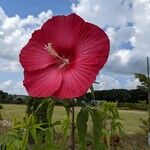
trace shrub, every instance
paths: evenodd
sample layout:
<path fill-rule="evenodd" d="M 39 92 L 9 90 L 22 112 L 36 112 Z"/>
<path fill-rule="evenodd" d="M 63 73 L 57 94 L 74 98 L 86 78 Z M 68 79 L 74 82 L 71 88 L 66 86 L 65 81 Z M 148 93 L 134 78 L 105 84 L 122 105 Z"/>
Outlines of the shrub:
<path fill-rule="evenodd" d="M 147 110 L 148 106 L 147 104 L 143 102 L 137 103 L 129 103 L 125 102 L 127 103 L 118 103 L 117 106 L 121 109 L 126 109 L 129 110 L 127 109 L 131 110 L 133 109 L 138 110 Z"/>
<path fill-rule="evenodd" d="M 117 107 L 117 103 L 109 102 L 103 102 L 100 106 L 100 112 L 101 112 L 103 117 L 102 121 L 103 127 L 103 133 L 104 139 L 108 146 L 109 149 L 110 147 L 110 145 L 117 146 L 118 146 L 118 145 L 120 141 L 120 136 L 123 132 L 123 128 L 124 129 L 121 123 L 121 120 L 119 112 Z"/>
<path fill-rule="evenodd" d="M 45 122 L 49 121 L 47 119 L 47 109 L 49 102 L 48 103 L 47 99 L 42 98 L 38 98 L 28 97 L 27 100 L 27 108 L 26 112 L 28 116 L 32 114 L 35 116 L 36 116 L 37 120 L 37 122 Z"/>

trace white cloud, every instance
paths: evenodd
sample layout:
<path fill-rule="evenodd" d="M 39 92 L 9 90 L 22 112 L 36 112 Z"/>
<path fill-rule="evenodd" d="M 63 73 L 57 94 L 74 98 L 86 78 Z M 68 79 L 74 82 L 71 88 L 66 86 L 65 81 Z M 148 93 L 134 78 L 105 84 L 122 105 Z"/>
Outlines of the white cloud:
<path fill-rule="evenodd" d="M 127 24 L 127 21 L 130 21 L 132 16 L 131 15 L 131 4 L 132 0 L 108 0 L 110 1 L 102 0 L 79 0 L 79 2 L 77 5 L 73 4 L 72 5 L 72 11 L 80 15 L 86 20 L 94 23 L 98 25 L 100 25 L 104 27 L 107 25 L 116 26 Z"/>
<path fill-rule="evenodd" d="M 115 75 L 113 74 L 105 75 L 103 74 L 98 76 L 96 81 L 100 84 L 95 84 L 95 89 L 100 90 L 115 89 L 136 89 L 139 84 L 140 86 L 140 83 L 138 79 L 133 76 L 122 75 L 116 74 Z"/>
<path fill-rule="evenodd" d="M 125 88 L 128 89 L 134 89 L 139 85 L 141 85 L 139 80 L 136 78 L 128 78 L 126 81 Z"/>
<path fill-rule="evenodd" d="M 18 56 L 21 49 L 29 39 L 33 31 L 38 28 L 48 19 L 52 17 L 52 12 L 53 11 L 49 10 L 46 12 L 42 12 L 36 17 L 32 15 L 27 16 L 27 18 L 20 18 L 20 16 L 16 15 L 13 17 L 9 17 L 5 14 L 4 10 L 0 7 L 0 71 L 2 71 L 15 72 L 20 71 L 20 65 L 18 61 Z"/>
<path fill-rule="evenodd" d="M 100 90 L 113 89 L 118 89 L 120 87 L 119 83 L 114 77 L 106 75 L 100 75 L 97 80 L 97 82 L 100 84 L 96 85 L 96 89 Z"/>
<path fill-rule="evenodd" d="M 129 60 L 131 56 L 131 51 L 129 50 L 119 50 L 115 55 L 119 57 L 120 57 L 120 61 L 123 65 L 127 63 Z"/>
<path fill-rule="evenodd" d="M 12 60 L 8 57 L 7 56 L 4 58 L 0 58 L 0 71 L 6 72 L 10 71 L 8 72 L 15 72 L 19 70 L 20 70 L 20 66 L 18 62 L 19 61 L 13 60 Z"/>
<path fill-rule="evenodd" d="M 7 92 L 11 94 L 19 94 L 17 95 L 22 94 L 24 95 L 25 94 L 28 94 L 26 93 L 21 81 L 17 82 L 11 80 L 7 80 L 7 81 L 0 82 L 0 90 L 5 91 L 3 92 Z"/>

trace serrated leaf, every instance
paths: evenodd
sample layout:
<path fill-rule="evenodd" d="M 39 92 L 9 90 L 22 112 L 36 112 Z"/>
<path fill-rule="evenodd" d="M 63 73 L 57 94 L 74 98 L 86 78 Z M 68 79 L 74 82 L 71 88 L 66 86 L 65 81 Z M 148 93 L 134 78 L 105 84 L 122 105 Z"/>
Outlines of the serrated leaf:
<path fill-rule="evenodd" d="M 79 140 L 81 147 L 82 150 L 86 150 L 87 149 L 86 145 L 85 136 L 86 138 L 87 128 L 87 124 L 89 115 L 88 110 L 88 108 L 86 107 L 85 107 L 81 108 L 81 109 L 77 116 L 77 126 L 79 138 Z"/>
<path fill-rule="evenodd" d="M 91 116 L 93 125 L 93 134 L 94 138 L 93 136 L 94 144 L 93 146 L 94 150 L 105 150 L 105 145 L 101 143 L 103 142 L 100 141 L 100 139 L 102 135 L 102 127 L 101 120 L 102 118 L 98 110 L 97 109 L 93 109 L 89 108 L 89 112 Z"/>

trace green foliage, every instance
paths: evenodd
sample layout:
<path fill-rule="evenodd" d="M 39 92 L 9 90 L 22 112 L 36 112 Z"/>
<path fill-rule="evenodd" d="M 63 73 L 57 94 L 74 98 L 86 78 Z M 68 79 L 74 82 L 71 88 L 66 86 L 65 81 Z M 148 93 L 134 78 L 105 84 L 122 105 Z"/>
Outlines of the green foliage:
<path fill-rule="evenodd" d="M 90 89 L 92 96 L 93 100 L 95 100 L 94 88 L 93 84 Z"/>
<path fill-rule="evenodd" d="M 87 124 L 89 116 L 88 107 L 82 107 L 80 111 L 77 116 L 77 126 L 79 138 L 79 140 L 81 147 L 82 150 L 86 150 L 87 149 L 87 145 L 86 144 L 85 139 L 87 132 Z"/>
<path fill-rule="evenodd" d="M 145 120 L 141 119 L 140 121 L 142 122 L 143 126 L 140 127 L 144 129 L 142 130 L 148 131 L 146 132 L 150 131 L 150 82 L 150 78 L 148 77 L 144 74 L 137 73 L 136 72 L 135 77 L 138 78 L 141 84 L 142 85 L 138 86 L 139 88 L 147 92 L 148 97 L 148 101 L 147 102 L 149 105 L 148 104 L 148 109 L 149 115 L 147 120 Z"/>
<path fill-rule="evenodd" d="M 43 132 L 39 132 L 38 139 L 37 143 L 31 148 L 34 150 L 42 150 L 40 149 L 45 150 L 50 150 L 48 149 L 57 150 L 61 148 L 59 147 L 54 143 L 53 138 L 54 137 L 53 133 L 53 129 L 51 128 L 46 128 L 44 132 L 42 133 Z M 44 141 L 43 138 L 40 138 L 44 135 L 45 139 L 44 137 Z"/>
<path fill-rule="evenodd" d="M 29 97 L 28 99 L 27 108 L 27 112 L 26 110 L 27 116 L 33 115 L 37 118 L 37 122 L 39 123 L 48 122 L 48 124 L 45 124 L 41 127 L 46 128 L 49 126 L 47 125 L 52 126 L 53 126 L 52 120 L 53 112 L 55 104 L 55 101 L 51 99 L 53 98 L 38 98 L 40 99 Z"/>
<path fill-rule="evenodd" d="M 28 145 L 29 137 L 30 134 L 35 141 L 36 144 L 37 136 L 37 129 L 41 130 L 45 130 L 41 128 L 41 125 L 43 124 L 36 124 L 36 118 L 32 115 L 28 116 L 30 117 L 25 117 L 23 121 L 21 122 L 15 118 L 14 121 L 12 128 L 11 130 L 6 133 L 7 134 L 0 138 L 1 144 L 7 145 L 7 149 L 10 150 L 14 149 L 15 150 L 26 150 Z"/>
<path fill-rule="evenodd" d="M 6 93 L 0 90 L 0 103 L 3 103 L 3 101 L 7 101 L 8 97 L 8 93 Z"/>
<path fill-rule="evenodd" d="M 96 150 L 101 150 L 99 149 L 103 150 L 107 149 L 106 148 L 104 144 L 102 142 L 102 120 L 103 122 L 101 113 L 96 109 L 94 107 L 93 109 L 89 108 L 89 112 L 91 115 L 93 126 L 93 143 L 94 141 L 93 145 L 93 149 Z"/>
<path fill-rule="evenodd" d="M 102 122 L 103 120 L 103 127 L 102 127 L 104 139 L 106 139 L 106 142 L 108 146 L 109 149 L 111 147 L 109 146 L 115 142 L 112 140 L 116 139 L 114 138 L 117 137 L 119 141 L 119 135 L 123 133 L 123 129 L 124 129 L 120 121 L 123 120 L 120 117 L 119 112 L 117 106 L 117 104 L 112 102 L 104 102 L 100 107 L 100 111 L 103 117 Z M 117 144 L 119 144 L 118 142 Z"/>
<path fill-rule="evenodd" d="M 150 91 L 150 78 L 148 78 L 145 74 L 137 73 L 135 74 L 135 78 L 138 78 L 141 84 L 141 85 L 137 87 L 139 88 L 146 91 Z"/>
<path fill-rule="evenodd" d="M 101 90 L 103 91 L 94 91 L 92 87 L 91 88 L 92 93 L 88 93 L 85 95 L 77 99 L 77 102 L 75 102 L 75 106 L 83 106 L 85 102 L 86 103 L 90 103 L 93 99 L 99 100 L 103 100 L 117 102 L 115 101 L 122 102 L 139 102 L 139 100 L 147 100 L 147 94 L 145 90 L 140 90 L 144 88 L 142 88 L 129 90 L 123 89 Z M 34 98 L 26 96 L 12 95 L 9 94 L 2 91 L 0 91 L 0 103 L 6 103 L 23 104 L 27 104 L 28 108 L 28 113 L 35 110 L 33 109 L 37 108 L 37 104 L 38 106 L 42 101 L 46 101 L 45 100 L 44 98 Z M 61 105 L 62 107 L 64 102 L 63 102 L 60 100 L 55 99 L 56 103 L 56 105 Z M 45 106 L 46 109 L 46 104 L 44 104 Z"/>
<path fill-rule="evenodd" d="M 52 117 L 54 109 L 55 104 L 56 103 L 52 100 L 47 101 L 49 102 L 47 109 L 47 119 L 50 124 L 52 123 Z"/>
<path fill-rule="evenodd" d="M 4 108 L 2 107 L 4 106 L 0 105 L 0 110 Z"/>
<path fill-rule="evenodd" d="M 94 91 L 95 99 L 98 100 L 102 100 L 116 102 L 116 101 L 122 103 L 127 102 L 136 103 L 140 101 L 144 101 L 147 100 L 147 93 L 144 91 L 140 89 L 133 89 L 129 90 L 123 89 L 111 89 L 113 90 L 108 90 Z M 89 93 L 86 95 L 88 99 L 93 99 L 92 95 L 93 94 Z M 90 101 L 89 102 L 90 104 Z"/>
<path fill-rule="evenodd" d="M 70 124 L 70 118 L 68 117 L 64 119 L 61 124 L 61 130 L 63 134 L 64 138 L 64 140 L 68 137 L 69 133 L 70 126 L 71 122 Z"/>
<path fill-rule="evenodd" d="M 144 132 L 147 136 L 148 131 L 150 131 L 150 123 L 148 118 L 146 119 L 140 118 L 140 121 L 142 125 L 140 125 L 140 127 Z"/>
<path fill-rule="evenodd" d="M 0 141 L 1 145 L 3 145 L 7 146 L 7 149 L 10 150 L 16 150 L 14 149 L 18 150 L 22 148 L 20 147 L 21 143 L 21 137 L 20 133 L 16 130 L 12 130 L 10 131 L 6 134 L 0 137 Z"/>
<path fill-rule="evenodd" d="M 133 110 L 131 109 L 139 110 L 147 110 L 148 109 L 148 105 L 144 102 L 136 103 L 129 103 L 125 102 L 127 103 L 117 103 L 117 106 L 121 109 Z"/>
<path fill-rule="evenodd" d="M 89 115 L 90 115 L 92 119 L 93 129 L 93 138 L 92 136 L 93 142 L 93 149 L 96 150 L 100 150 L 98 149 L 105 150 L 106 148 L 106 147 L 104 143 L 102 141 L 102 116 L 99 110 L 95 108 L 86 107 L 82 107 L 79 113 L 78 112 L 77 121 L 77 126 L 79 139 L 80 149 L 82 150 L 86 150 L 87 148 L 87 141 L 85 140 L 86 138 L 87 132 L 87 128 L 88 126 L 87 125 L 89 117 Z"/>

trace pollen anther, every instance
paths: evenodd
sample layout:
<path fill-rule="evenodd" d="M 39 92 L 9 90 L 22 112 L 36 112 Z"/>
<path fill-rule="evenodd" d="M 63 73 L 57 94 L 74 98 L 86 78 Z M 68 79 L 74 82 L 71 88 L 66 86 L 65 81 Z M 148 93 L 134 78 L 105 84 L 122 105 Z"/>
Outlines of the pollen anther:
<path fill-rule="evenodd" d="M 49 44 L 45 45 L 45 48 L 50 54 L 51 55 L 54 57 L 58 58 L 62 60 L 63 64 L 61 64 L 59 68 L 62 68 L 68 64 L 69 64 L 69 59 L 61 57 L 57 52 L 52 46 L 52 43 L 47 43 Z"/>

